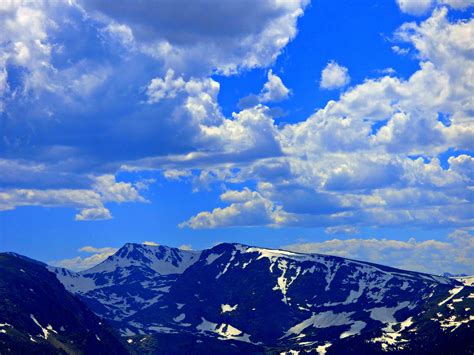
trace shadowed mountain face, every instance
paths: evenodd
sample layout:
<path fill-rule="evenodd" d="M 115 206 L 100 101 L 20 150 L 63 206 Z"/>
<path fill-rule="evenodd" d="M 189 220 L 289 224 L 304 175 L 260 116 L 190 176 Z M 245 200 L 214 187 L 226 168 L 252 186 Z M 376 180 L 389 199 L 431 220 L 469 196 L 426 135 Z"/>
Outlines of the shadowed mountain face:
<path fill-rule="evenodd" d="M 201 252 L 187 251 L 161 246 L 157 247 L 134 244 L 127 244 L 114 255 L 92 269 L 76 273 L 61 268 L 50 268 L 67 289 L 76 294 L 96 313 L 106 318 L 137 351 L 146 353 L 163 352 L 169 353 L 240 352 L 255 352 L 310 351 L 331 354 L 394 352 L 417 353 L 472 353 L 474 349 L 473 331 L 474 321 L 474 287 L 470 286 L 470 278 L 464 278 L 464 283 L 449 278 L 400 270 L 378 265 L 325 255 L 305 254 L 251 247 L 238 244 L 222 244 Z"/>
<path fill-rule="evenodd" d="M 78 354 L 85 353 L 104 354 L 108 353 L 123 354 L 127 352 L 121 341 L 115 334 L 112 328 L 88 309 L 86 305 L 75 296 L 65 290 L 53 273 L 49 272 L 44 264 L 14 254 L 2 253 L 0 257 L 0 354 L 24 354 L 31 352 L 38 354 Z"/>

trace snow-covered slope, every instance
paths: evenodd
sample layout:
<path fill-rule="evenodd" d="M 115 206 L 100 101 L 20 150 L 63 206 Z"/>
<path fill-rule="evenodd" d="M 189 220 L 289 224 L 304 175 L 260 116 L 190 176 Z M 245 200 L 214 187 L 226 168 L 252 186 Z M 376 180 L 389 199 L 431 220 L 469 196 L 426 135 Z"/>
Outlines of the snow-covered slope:
<path fill-rule="evenodd" d="M 463 283 L 464 285 L 469 286 L 473 286 L 474 284 L 474 275 L 470 275 L 472 276 L 467 276 L 455 277 L 455 279 Z"/>
<path fill-rule="evenodd" d="M 69 292 L 80 295 L 87 304 L 99 315 L 117 321 L 133 314 L 140 310 L 157 302 L 168 289 L 176 277 L 199 259 L 200 252 L 188 251 L 162 246 L 154 246 L 128 243 L 107 259 L 93 268 L 79 272 L 75 272 L 62 268 L 50 267 L 50 271 L 54 272 Z"/>
<path fill-rule="evenodd" d="M 286 251 L 252 247 L 239 244 L 221 244 L 201 252 L 186 252 L 170 248 L 127 244 L 105 262 L 89 270 L 76 274 L 61 270 L 54 270 L 69 290 L 80 295 L 95 312 L 111 320 L 119 331 L 137 346 L 159 351 L 162 343 L 173 341 L 186 342 L 191 338 L 215 346 L 215 341 L 221 341 L 223 346 L 246 346 L 245 351 L 264 351 L 311 350 L 330 353 L 375 353 L 383 351 L 402 351 L 423 353 L 427 349 L 445 349 L 455 338 L 458 349 L 474 349 L 471 335 L 474 318 L 474 288 L 450 278 L 401 270 L 375 264 L 326 255 L 297 253 Z"/>
<path fill-rule="evenodd" d="M 183 250 L 164 246 L 153 246 L 149 245 L 128 243 L 126 244 L 114 254 L 98 265 L 81 273 L 84 275 L 103 273 L 114 273 L 118 270 L 127 270 L 134 267 L 145 267 L 161 275 L 177 274 L 181 273 L 199 259 L 200 252 Z M 121 277 L 125 277 L 129 275 L 121 275 Z"/>

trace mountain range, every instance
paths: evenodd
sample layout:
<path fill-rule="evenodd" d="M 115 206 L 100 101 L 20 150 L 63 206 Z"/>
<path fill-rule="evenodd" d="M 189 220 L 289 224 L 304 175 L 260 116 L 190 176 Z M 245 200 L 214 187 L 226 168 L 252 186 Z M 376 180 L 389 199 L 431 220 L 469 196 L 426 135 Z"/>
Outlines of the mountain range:
<path fill-rule="evenodd" d="M 397 269 L 376 264 L 327 255 L 294 253 L 289 251 L 254 247 L 238 244 L 224 243 L 202 251 L 190 251 L 174 248 L 129 243 L 94 268 L 78 272 L 46 265 L 15 254 L 0 254 L 1 279 L 0 296 L 9 302 L 2 302 L 0 310 L 0 353 L 21 353 L 30 348 L 38 353 L 85 353 L 112 353 L 153 354 L 265 353 L 372 354 L 384 353 L 431 354 L 474 354 L 474 277 L 453 278 Z"/>

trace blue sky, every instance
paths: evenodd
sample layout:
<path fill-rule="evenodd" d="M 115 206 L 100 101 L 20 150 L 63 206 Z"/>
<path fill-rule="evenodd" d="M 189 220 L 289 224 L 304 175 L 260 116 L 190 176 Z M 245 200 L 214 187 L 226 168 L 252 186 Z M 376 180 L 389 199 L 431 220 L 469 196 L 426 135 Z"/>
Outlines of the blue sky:
<path fill-rule="evenodd" d="M 13 251 L 44 261 L 78 269 L 93 265 L 127 242 L 150 242 L 199 249 L 224 241 L 339 255 L 428 272 L 474 273 L 473 151 L 474 29 L 471 0 L 315 1 L 298 0 L 226 1 L 171 2 L 159 0 L 137 4 L 132 1 L 81 1 L 45 3 L 10 2 L 0 7 L 0 250 Z"/>

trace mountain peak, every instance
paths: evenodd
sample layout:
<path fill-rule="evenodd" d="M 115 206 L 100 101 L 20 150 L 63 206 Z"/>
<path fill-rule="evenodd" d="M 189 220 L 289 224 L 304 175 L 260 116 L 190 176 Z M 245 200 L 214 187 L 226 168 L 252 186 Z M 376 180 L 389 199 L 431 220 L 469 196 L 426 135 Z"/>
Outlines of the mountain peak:
<path fill-rule="evenodd" d="M 191 264 L 195 262 L 199 258 L 200 252 L 183 250 L 176 248 L 159 245 L 152 245 L 133 243 L 126 243 L 114 254 L 101 263 L 90 269 L 80 272 L 84 274 L 102 272 L 112 272 L 118 268 L 122 269 L 133 268 L 148 268 L 161 275 L 180 273 Z"/>

